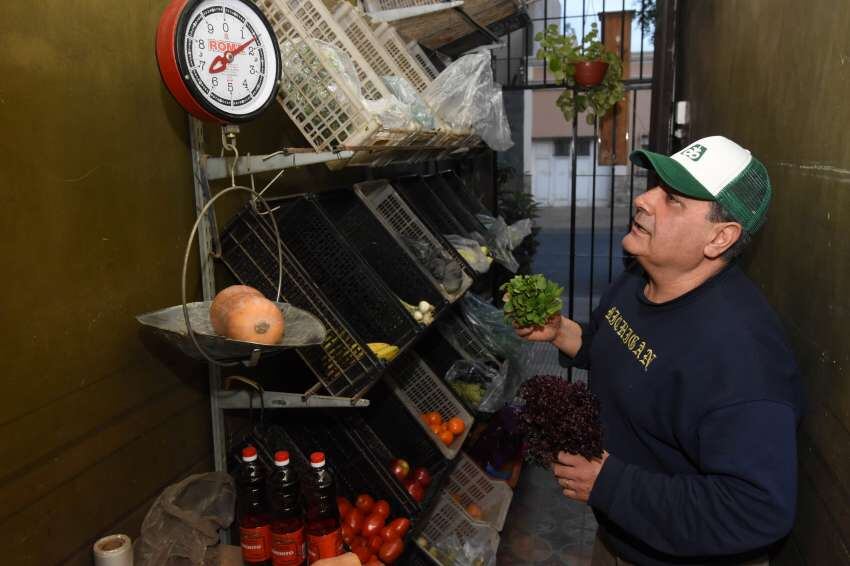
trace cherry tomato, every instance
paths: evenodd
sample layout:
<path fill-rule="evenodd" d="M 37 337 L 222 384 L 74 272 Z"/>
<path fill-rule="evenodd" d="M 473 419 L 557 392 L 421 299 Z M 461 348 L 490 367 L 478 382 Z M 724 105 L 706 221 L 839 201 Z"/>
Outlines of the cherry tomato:
<path fill-rule="evenodd" d="M 438 425 L 442 424 L 442 418 L 439 412 L 432 411 L 423 415 L 427 423 L 431 425 Z"/>
<path fill-rule="evenodd" d="M 466 429 L 464 421 L 461 418 L 457 417 L 452 417 L 448 422 L 448 427 L 451 432 L 455 435 L 459 435 Z"/>
<path fill-rule="evenodd" d="M 348 525 L 355 535 L 359 535 L 363 525 L 364 519 L 362 512 L 356 508 L 352 508 L 352 510 L 348 514 L 345 519 L 345 524 Z"/>
<path fill-rule="evenodd" d="M 389 527 L 396 537 L 403 538 L 409 529 L 410 527 L 410 520 L 406 518 L 395 518 L 389 525 Z"/>
<path fill-rule="evenodd" d="M 373 554 L 369 547 L 366 543 L 361 540 L 356 544 L 351 547 L 351 551 L 357 556 L 359 560 L 363 563 L 367 562 Z"/>
<path fill-rule="evenodd" d="M 353 541 L 355 535 L 351 527 L 347 524 L 343 524 L 341 527 L 341 532 L 342 538 L 344 543 L 350 546 Z"/>
<path fill-rule="evenodd" d="M 483 513 L 481 509 L 478 505 L 474 503 L 470 503 L 470 504 L 466 506 L 466 511 L 469 515 L 471 517 L 475 519 L 480 519 L 483 517 Z"/>
<path fill-rule="evenodd" d="M 375 501 L 373 497 L 367 494 L 359 494 L 356 499 L 355 505 L 364 515 L 368 515 L 372 510 L 374 506 Z"/>
<path fill-rule="evenodd" d="M 401 555 L 404 550 L 404 544 L 401 539 L 393 539 L 384 543 L 380 549 L 378 555 L 383 562 L 390 564 L 396 561 Z"/>
<path fill-rule="evenodd" d="M 385 519 L 383 516 L 376 513 L 371 513 L 365 520 L 362 529 L 362 535 L 368 539 L 375 535 L 378 535 L 380 531 L 385 525 Z"/>
<path fill-rule="evenodd" d="M 338 495 L 337 499 L 337 503 L 340 517 L 341 518 L 345 517 L 349 511 L 353 508 L 351 502 L 344 497 Z"/>
<path fill-rule="evenodd" d="M 424 499 L 425 493 L 425 488 L 419 483 L 415 481 L 411 481 L 407 486 L 406 484 L 406 489 L 409 494 L 416 502 L 420 502 Z"/>
<path fill-rule="evenodd" d="M 369 540 L 369 546 L 370 550 L 374 553 L 378 552 L 385 541 L 380 535 L 373 535 Z"/>
<path fill-rule="evenodd" d="M 401 482 L 408 476 L 410 469 L 409 463 L 402 459 L 397 459 L 392 461 L 390 465 L 390 469 L 393 475 L 397 480 Z"/>
<path fill-rule="evenodd" d="M 394 538 L 400 538 L 392 527 L 388 525 L 381 530 L 380 535 L 384 541 L 388 541 Z"/>
<path fill-rule="evenodd" d="M 385 500 L 378 500 L 375 504 L 372 512 L 381 515 L 385 519 L 389 517 L 390 512 L 390 508 L 389 503 Z"/>
<path fill-rule="evenodd" d="M 454 434 L 448 430 L 443 430 L 439 435 L 440 440 L 447 446 L 451 445 L 454 440 Z"/>
<path fill-rule="evenodd" d="M 426 468 L 420 467 L 415 469 L 412 475 L 413 479 L 424 487 L 427 487 L 431 482 L 431 478 L 430 474 Z"/>

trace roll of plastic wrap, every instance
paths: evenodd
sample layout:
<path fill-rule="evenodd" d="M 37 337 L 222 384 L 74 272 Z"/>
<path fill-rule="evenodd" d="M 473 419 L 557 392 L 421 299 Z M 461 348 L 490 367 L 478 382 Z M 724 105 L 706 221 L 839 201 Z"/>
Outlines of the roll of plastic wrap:
<path fill-rule="evenodd" d="M 132 542 L 129 536 L 122 534 L 114 534 L 103 537 L 93 545 L 94 561 L 95 566 L 133 566 L 133 561 Z"/>

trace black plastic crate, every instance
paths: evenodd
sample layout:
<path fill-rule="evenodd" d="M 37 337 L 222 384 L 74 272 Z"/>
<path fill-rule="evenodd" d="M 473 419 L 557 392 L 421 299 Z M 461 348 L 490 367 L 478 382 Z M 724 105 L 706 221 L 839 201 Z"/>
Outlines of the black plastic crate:
<path fill-rule="evenodd" d="M 414 306 L 424 300 L 434 306 L 435 315 L 450 305 L 438 289 L 438 285 L 431 276 L 407 251 L 391 232 L 386 229 L 370 210 L 351 190 L 337 190 L 316 195 L 317 201 L 338 230 L 366 261 L 373 270 L 378 274 L 397 297 Z"/>
<path fill-rule="evenodd" d="M 423 177 L 424 180 L 443 204 L 462 225 L 467 232 L 472 235 L 477 234 L 483 238 L 486 234 L 486 229 L 479 219 L 468 209 L 442 175 L 437 174 Z"/>
<path fill-rule="evenodd" d="M 408 204 L 425 222 L 434 231 L 444 235 L 454 234 L 470 238 L 470 234 L 460 222 L 435 194 L 420 175 L 402 177 L 397 179 L 392 183 Z"/>
<path fill-rule="evenodd" d="M 408 251 L 429 269 L 433 278 L 441 282 L 440 287 L 446 298 L 453 302 L 465 293 L 474 282 L 476 274 L 443 235 L 428 225 L 387 180 L 378 180 L 355 184 L 354 193 L 382 225 L 407 247 Z M 460 287 L 445 285 L 445 271 L 451 262 L 455 262 L 463 271 Z"/>
<path fill-rule="evenodd" d="M 297 349 L 299 355 L 331 395 L 353 395 L 373 384 L 383 366 L 370 352 L 364 341 L 340 315 L 284 242 L 282 246 L 283 264 L 282 299 L 317 316 L 323 323 L 327 331 L 327 337 L 321 346 Z M 241 283 L 255 287 L 269 298 L 274 298 L 277 290 L 278 270 L 277 245 L 268 216 L 260 216 L 249 203 L 227 225 L 221 235 L 221 256 L 224 263 Z"/>
<path fill-rule="evenodd" d="M 444 380 L 447 372 L 456 361 L 466 359 L 462 352 L 449 342 L 441 332 L 431 332 L 416 344 L 415 350 L 437 376 Z"/>
<path fill-rule="evenodd" d="M 312 411 L 309 415 L 287 420 L 282 426 L 304 458 L 314 451 L 321 451 L 326 454 L 328 466 L 336 481 L 338 494 L 348 498 L 353 502 L 358 494 L 367 493 L 377 500 L 384 499 L 390 504 L 392 517 L 409 517 L 414 523 L 422 507 L 411 499 L 402 486 L 391 474 L 387 464 L 375 455 L 376 446 L 366 447 L 355 435 L 355 431 L 369 428 L 356 414 L 344 418 L 332 412 Z"/>
<path fill-rule="evenodd" d="M 414 416 L 408 410 L 384 382 L 379 382 L 370 392 L 370 406 L 362 412 L 364 418 L 370 429 L 380 436 L 384 450 L 385 466 L 388 470 L 391 461 L 398 458 L 408 461 L 412 470 L 418 467 L 426 467 L 433 479 L 420 506 L 421 510 L 428 510 L 438 496 L 439 488 L 455 463 L 446 459 L 433 440 Z"/>
<path fill-rule="evenodd" d="M 421 329 L 383 281 L 336 229 L 314 198 L 300 196 L 292 198 L 270 200 L 281 237 L 289 249 L 340 315 L 365 342 L 384 342 L 402 346 L 410 342 Z"/>
<path fill-rule="evenodd" d="M 481 201 L 480 197 L 469 185 L 465 180 L 454 171 L 449 169 L 440 171 L 440 176 L 451 186 L 455 193 L 469 210 L 474 214 L 485 214 L 493 217 L 493 213 L 485 207 Z"/>

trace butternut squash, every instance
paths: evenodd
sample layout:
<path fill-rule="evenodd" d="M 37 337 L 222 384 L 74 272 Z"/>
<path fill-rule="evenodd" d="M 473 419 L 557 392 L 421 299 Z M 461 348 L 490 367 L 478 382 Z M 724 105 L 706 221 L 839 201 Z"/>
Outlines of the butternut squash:
<path fill-rule="evenodd" d="M 210 308 L 210 320 L 214 331 L 220 335 L 225 335 L 229 308 L 231 302 L 245 294 L 253 295 L 262 297 L 262 294 L 256 289 L 252 287 L 243 285 L 232 285 L 217 293 Z"/>
<path fill-rule="evenodd" d="M 285 325 L 284 316 L 276 304 L 262 296 L 245 293 L 234 299 L 230 304 L 226 314 L 226 325 L 224 335 L 231 339 L 264 344 L 275 344 L 279 343 L 284 333 Z"/>

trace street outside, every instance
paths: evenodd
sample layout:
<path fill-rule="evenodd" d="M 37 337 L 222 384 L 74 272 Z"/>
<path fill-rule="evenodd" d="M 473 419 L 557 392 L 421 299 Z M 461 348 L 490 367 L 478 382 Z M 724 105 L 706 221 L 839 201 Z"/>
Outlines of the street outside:
<path fill-rule="evenodd" d="M 596 206 L 595 215 L 590 207 L 577 207 L 576 212 L 574 316 L 578 321 L 587 321 L 590 310 L 590 290 L 591 256 L 593 259 L 593 301 L 595 306 L 600 296 L 607 288 L 610 280 L 622 272 L 624 257 L 620 242 L 628 229 L 629 205 L 614 206 L 614 223 L 611 229 L 611 207 Z M 539 246 L 533 262 L 533 272 L 542 274 L 564 287 L 564 314 L 568 313 L 570 244 L 570 207 L 548 207 L 540 209 L 538 218 L 534 224 L 540 228 L 538 236 Z"/>

